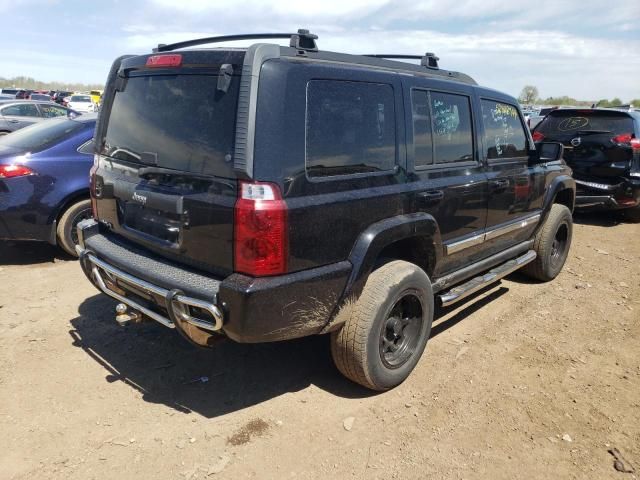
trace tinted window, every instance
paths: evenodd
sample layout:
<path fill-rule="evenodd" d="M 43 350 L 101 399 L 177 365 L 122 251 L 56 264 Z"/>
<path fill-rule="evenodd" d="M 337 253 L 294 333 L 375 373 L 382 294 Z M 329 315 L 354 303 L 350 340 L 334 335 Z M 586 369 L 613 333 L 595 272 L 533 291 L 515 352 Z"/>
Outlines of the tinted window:
<path fill-rule="evenodd" d="M 356 82 L 315 80 L 308 83 L 307 92 L 306 145 L 306 162 L 309 177 L 321 177 L 371 172 L 386 171 L 394 168 L 396 148 L 394 99 L 391 85 Z"/>
<path fill-rule="evenodd" d="M 67 115 L 68 111 L 65 108 L 53 105 L 40 104 L 39 106 L 41 110 L 43 117 L 50 118 Z"/>
<path fill-rule="evenodd" d="M 547 136 L 551 136 L 574 135 L 578 132 L 599 132 L 618 135 L 625 133 L 634 133 L 633 119 L 624 113 L 612 111 L 566 110 L 556 110 L 544 119 L 535 129 Z"/>
<path fill-rule="evenodd" d="M 196 173 L 234 177 L 232 165 L 239 82 L 238 77 L 234 77 L 226 94 L 216 90 L 217 77 L 201 75 L 156 75 L 129 78 L 123 90 L 116 93 L 108 123 L 103 154 L 131 162 Z"/>
<path fill-rule="evenodd" d="M 16 104 L 4 108 L 0 111 L 2 115 L 9 116 L 30 116 L 35 117 L 39 116 L 37 108 L 34 104 Z"/>
<path fill-rule="evenodd" d="M 490 159 L 521 157 L 527 156 L 526 135 L 516 107 L 508 104 L 489 100 L 481 100 L 485 137 L 485 146 L 487 149 L 487 157 Z"/>
<path fill-rule="evenodd" d="M 38 123 L 21 129 L 0 138 L 0 144 L 32 152 L 36 152 L 62 140 L 85 128 L 89 124 L 61 118 Z"/>
<path fill-rule="evenodd" d="M 435 152 L 436 163 L 446 163 L 473 160 L 473 143 L 471 121 L 471 114 L 469 98 L 465 96 L 436 92 L 430 92 L 431 113 L 433 120 Z"/>
<path fill-rule="evenodd" d="M 70 101 L 73 102 L 91 102 L 91 97 L 89 96 L 72 95 Z"/>
<path fill-rule="evenodd" d="M 414 159 L 415 166 L 421 166 L 433 164 L 433 152 L 432 133 L 431 118 L 429 104 L 429 96 L 426 91 L 416 90 L 412 90 L 412 97 L 413 134 L 414 142 Z"/>

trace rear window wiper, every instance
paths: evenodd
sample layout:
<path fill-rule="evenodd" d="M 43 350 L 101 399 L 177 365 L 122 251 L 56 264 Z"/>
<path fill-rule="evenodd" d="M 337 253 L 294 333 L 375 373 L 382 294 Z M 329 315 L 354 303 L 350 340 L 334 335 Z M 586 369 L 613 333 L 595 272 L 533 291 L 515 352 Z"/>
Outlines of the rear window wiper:
<path fill-rule="evenodd" d="M 199 179 L 211 181 L 215 177 L 208 175 L 195 173 L 175 170 L 166 168 L 156 167 L 143 167 L 138 170 L 138 177 L 147 179 L 149 177 L 166 175 L 167 176 L 177 176 L 186 177 L 194 179 Z"/>

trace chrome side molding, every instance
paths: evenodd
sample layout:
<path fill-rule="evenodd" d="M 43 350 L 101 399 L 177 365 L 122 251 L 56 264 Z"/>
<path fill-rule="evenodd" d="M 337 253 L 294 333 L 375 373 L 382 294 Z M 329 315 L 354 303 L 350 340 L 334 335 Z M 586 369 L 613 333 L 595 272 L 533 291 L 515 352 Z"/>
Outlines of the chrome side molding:
<path fill-rule="evenodd" d="M 499 227 L 472 236 L 462 240 L 458 240 L 448 244 L 445 244 L 445 254 L 448 255 L 452 254 L 473 246 L 478 245 L 484 242 L 523 228 L 530 226 L 539 222 L 541 217 L 539 213 Z"/>

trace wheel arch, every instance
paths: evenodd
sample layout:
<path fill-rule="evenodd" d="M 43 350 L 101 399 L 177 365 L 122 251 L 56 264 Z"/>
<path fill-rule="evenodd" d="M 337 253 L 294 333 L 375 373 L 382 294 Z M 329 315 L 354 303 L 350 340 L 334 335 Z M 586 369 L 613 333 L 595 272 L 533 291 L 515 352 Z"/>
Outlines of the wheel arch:
<path fill-rule="evenodd" d="M 57 226 L 61 217 L 70 206 L 79 201 L 89 199 L 90 197 L 90 192 L 88 186 L 87 188 L 76 191 L 66 196 L 57 206 L 52 213 L 49 220 L 51 227 L 49 243 L 53 245 L 57 245 Z"/>
<path fill-rule="evenodd" d="M 548 211 L 554 203 L 558 203 L 567 206 L 572 213 L 574 209 L 576 192 L 575 180 L 569 175 L 561 175 L 555 178 L 554 178 L 549 187 L 545 199 L 545 211 Z"/>
<path fill-rule="evenodd" d="M 421 268 L 431 277 L 436 266 L 442 256 L 440 231 L 437 223 L 433 216 L 423 212 L 391 217 L 375 223 L 361 233 L 352 248 L 349 259 L 353 267 L 342 296 L 338 302 L 323 333 L 333 330 L 346 321 L 344 314 L 360 295 L 370 273 L 382 264 L 390 260 L 404 260 L 417 265 Z"/>

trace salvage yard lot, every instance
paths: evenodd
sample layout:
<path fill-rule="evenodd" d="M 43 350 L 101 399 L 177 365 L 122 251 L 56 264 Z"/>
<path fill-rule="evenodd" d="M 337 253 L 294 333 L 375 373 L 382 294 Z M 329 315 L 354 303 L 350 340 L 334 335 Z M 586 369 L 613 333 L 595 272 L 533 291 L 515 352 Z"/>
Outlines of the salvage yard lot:
<path fill-rule="evenodd" d="M 213 350 L 198 350 L 175 333 L 153 323 L 121 329 L 113 320 L 114 301 L 98 294 L 85 278 L 76 262 L 56 257 L 56 251 L 45 245 L 0 245 L 0 478 L 22 479 L 43 478 L 77 479 L 128 478 L 184 479 L 207 478 L 551 478 L 628 479 L 640 477 L 640 226 L 612 221 L 605 215 L 583 215 L 576 218 L 573 244 L 565 269 L 555 281 L 541 285 L 516 274 L 458 306 L 439 313 L 424 357 L 408 380 L 390 393 L 373 394 L 340 377 L 331 362 L 325 337 L 282 343 L 245 346 L 223 341 Z M 621 451 L 625 468 L 635 468 L 635 475 L 614 470 L 613 447 Z"/>

